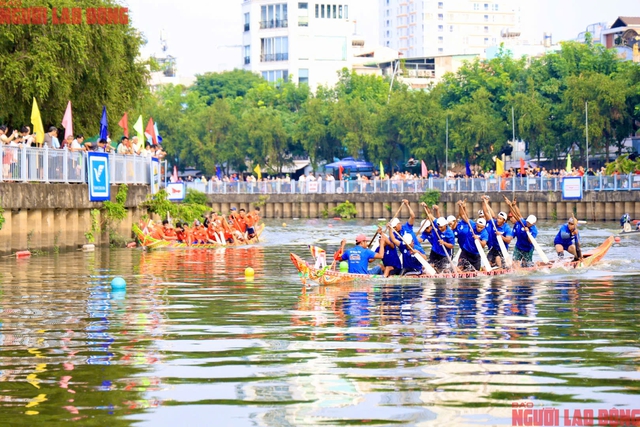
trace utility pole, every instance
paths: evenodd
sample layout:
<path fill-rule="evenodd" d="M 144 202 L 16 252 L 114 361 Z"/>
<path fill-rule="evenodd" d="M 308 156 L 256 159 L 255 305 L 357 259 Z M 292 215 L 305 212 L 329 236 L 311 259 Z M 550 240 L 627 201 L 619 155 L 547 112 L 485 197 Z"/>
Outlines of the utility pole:
<path fill-rule="evenodd" d="M 514 108 L 512 105 L 512 135 L 513 135 L 512 140 L 514 143 L 514 147 L 515 145 L 515 119 L 514 112 Z"/>
<path fill-rule="evenodd" d="M 448 144 L 449 140 L 448 135 L 448 115 L 446 118 L 446 139 L 445 158 L 445 178 L 448 171 Z"/>
<path fill-rule="evenodd" d="M 585 108 L 586 134 L 586 166 L 587 172 L 589 169 L 589 145 L 588 124 L 588 101 L 585 101 Z"/>

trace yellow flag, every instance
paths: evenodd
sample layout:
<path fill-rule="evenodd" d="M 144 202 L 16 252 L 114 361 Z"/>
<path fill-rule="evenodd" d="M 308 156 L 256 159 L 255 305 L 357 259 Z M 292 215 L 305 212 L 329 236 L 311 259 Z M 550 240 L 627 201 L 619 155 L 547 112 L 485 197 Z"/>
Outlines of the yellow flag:
<path fill-rule="evenodd" d="M 380 161 L 380 168 L 379 166 L 380 172 L 380 178 L 383 178 L 384 176 L 384 169 L 382 161 Z"/>
<path fill-rule="evenodd" d="M 37 103 L 35 96 L 33 99 L 33 104 L 31 116 L 31 122 L 33 126 L 33 131 L 35 134 L 35 140 L 40 147 L 43 143 L 45 134 L 39 109 Z"/>
<path fill-rule="evenodd" d="M 140 144 L 141 142 L 144 146 L 145 139 L 143 127 L 143 121 L 142 116 L 141 114 L 133 127 L 137 134 L 138 139 Z"/>
<path fill-rule="evenodd" d="M 254 169 L 254 171 L 257 175 L 258 176 L 258 180 L 261 180 L 262 178 L 260 165 L 258 164 Z"/>
<path fill-rule="evenodd" d="M 497 158 L 496 159 L 496 176 L 500 177 L 501 176 L 504 174 L 504 162 L 501 160 Z"/>
<path fill-rule="evenodd" d="M 571 173 L 572 171 L 572 166 L 571 157 L 569 153 L 567 157 L 566 172 Z"/>

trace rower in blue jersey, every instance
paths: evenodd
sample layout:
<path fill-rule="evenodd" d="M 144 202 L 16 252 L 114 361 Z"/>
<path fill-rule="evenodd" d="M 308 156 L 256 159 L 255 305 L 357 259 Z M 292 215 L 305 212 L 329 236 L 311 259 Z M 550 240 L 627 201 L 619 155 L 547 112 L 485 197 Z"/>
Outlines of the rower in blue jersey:
<path fill-rule="evenodd" d="M 383 259 L 383 249 L 382 244 L 377 253 L 368 248 L 367 237 L 363 234 L 359 234 L 355 239 L 357 245 L 345 251 L 344 247 L 346 243 L 346 239 L 342 239 L 340 251 L 342 254 L 341 259 L 349 261 L 348 262 L 349 273 L 358 274 L 365 274 L 378 275 L 382 274 L 382 268 L 378 265 L 370 269 L 368 267 L 370 262 L 376 259 Z"/>
<path fill-rule="evenodd" d="M 432 224 L 430 220 L 425 230 L 420 236 L 421 241 L 429 241 L 432 247 L 429 257 L 429 262 L 436 270 L 439 273 L 450 267 L 449 263 L 449 259 L 453 254 L 453 250 L 455 242 L 455 237 L 453 232 L 448 226 L 447 220 L 442 216 L 436 220 L 435 228 Z"/>
<path fill-rule="evenodd" d="M 521 267 L 530 267 L 534 265 L 532 259 L 533 257 L 534 247 L 527 233 L 528 231 L 535 240 L 538 234 L 538 230 L 536 226 L 537 218 L 533 215 L 529 215 L 526 219 L 524 226 L 519 220 L 514 226 L 514 236 L 516 240 L 515 248 L 513 254 L 513 261 L 521 261 Z"/>
<path fill-rule="evenodd" d="M 559 258 L 564 257 L 564 251 L 567 251 L 574 256 L 574 261 L 578 258 L 575 244 L 578 232 L 575 218 L 570 218 L 567 223 L 561 226 L 554 240 L 555 249 Z"/>
<path fill-rule="evenodd" d="M 398 246 L 388 237 L 392 234 L 391 225 L 387 223 L 387 233 L 380 231 L 380 243 L 378 244 L 384 245 L 384 253 L 382 261 L 383 265 L 383 273 L 384 277 L 388 277 L 392 275 L 400 275 L 402 270 L 402 264 L 398 252 Z"/>
<path fill-rule="evenodd" d="M 392 227 L 390 228 L 391 234 L 388 236 L 392 243 L 399 249 L 402 259 L 403 269 L 402 267 L 401 275 L 419 275 L 423 273 L 423 267 L 416 257 L 417 256 L 424 256 L 413 246 L 418 242 L 413 240 L 412 234 L 408 233 L 400 235 L 396 228 Z M 391 224 L 393 226 L 393 220 Z"/>
<path fill-rule="evenodd" d="M 496 219 L 495 213 L 489 205 L 489 200 L 488 196 L 482 196 L 484 216 L 487 222 L 488 241 L 487 245 L 489 249 L 487 257 L 492 267 L 496 266 L 500 268 L 503 266 L 503 257 L 506 255 L 502 253 L 498 239 L 502 240 L 507 251 L 513 237 L 513 231 L 507 221 L 508 217 L 506 212 L 499 212 Z"/>
<path fill-rule="evenodd" d="M 408 207 L 410 216 L 406 223 L 402 224 L 398 218 L 393 218 L 390 223 L 392 228 L 401 236 L 408 234 L 412 235 L 413 245 L 413 249 L 421 253 L 426 255 L 424 250 L 419 241 L 413 229 L 413 227 L 415 220 L 415 214 L 410 205 L 407 199 L 402 200 L 402 205 Z"/>
<path fill-rule="evenodd" d="M 480 270 L 481 264 L 481 259 L 479 251 L 475 244 L 475 240 L 479 240 L 482 249 L 486 246 L 488 239 L 488 234 L 486 228 L 486 222 L 484 218 L 480 218 L 475 222 L 467 217 L 466 211 L 463 207 L 465 202 L 459 201 L 459 214 L 462 220 L 457 226 L 458 232 L 458 241 L 462 250 L 458 264 L 460 268 L 466 271 Z"/>

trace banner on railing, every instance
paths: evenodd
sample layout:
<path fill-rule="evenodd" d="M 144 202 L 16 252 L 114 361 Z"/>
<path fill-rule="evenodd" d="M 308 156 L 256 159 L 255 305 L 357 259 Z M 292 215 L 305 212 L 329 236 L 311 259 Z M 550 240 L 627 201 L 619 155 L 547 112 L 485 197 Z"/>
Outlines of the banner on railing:
<path fill-rule="evenodd" d="M 155 194 L 159 191 L 160 187 L 161 179 L 161 172 L 160 163 L 158 158 L 152 158 L 150 165 L 150 176 L 151 194 Z"/>
<path fill-rule="evenodd" d="M 88 153 L 89 177 L 88 181 L 89 195 L 90 202 L 98 202 L 110 200 L 110 186 L 109 163 L 109 157 L 107 153 L 93 152 Z"/>
<path fill-rule="evenodd" d="M 186 190 L 185 185 L 182 181 L 178 183 L 167 183 L 166 190 L 168 194 L 168 200 L 173 201 L 181 201 L 185 199 L 186 194 Z"/>
<path fill-rule="evenodd" d="M 573 177 L 564 177 L 562 181 L 562 196 L 563 200 L 582 200 L 582 177 L 578 176 Z"/>

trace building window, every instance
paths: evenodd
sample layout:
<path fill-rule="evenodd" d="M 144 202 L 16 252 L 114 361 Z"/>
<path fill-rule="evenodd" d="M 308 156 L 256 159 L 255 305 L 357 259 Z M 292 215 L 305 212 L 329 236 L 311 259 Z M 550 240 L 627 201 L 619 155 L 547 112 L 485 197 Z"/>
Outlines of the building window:
<path fill-rule="evenodd" d="M 386 26 L 389 27 L 390 25 L 390 21 L 388 20 L 386 20 Z"/>
<path fill-rule="evenodd" d="M 318 18 L 319 18 L 319 6 L 317 3 L 315 6 L 315 17 Z"/>
<path fill-rule="evenodd" d="M 308 27 L 309 18 L 308 9 L 308 3 L 298 3 L 298 26 L 301 27 Z"/>
<path fill-rule="evenodd" d="M 320 18 L 325 18 L 325 6 L 324 4 L 320 6 L 321 11 Z"/>
<path fill-rule="evenodd" d="M 389 17 L 390 15 L 390 11 L 388 8 L 386 11 L 386 16 Z M 340 13 L 341 11 L 341 6 L 340 8 Z M 341 19 L 341 16 L 340 17 Z"/>
<path fill-rule="evenodd" d="M 301 84 L 309 84 L 309 70 L 307 69 L 299 69 L 299 78 L 298 83 Z"/>
<path fill-rule="evenodd" d="M 390 42 L 388 41 L 386 41 L 386 47 L 389 47 L 390 46 Z"/>
<path fill-rule="evenodd" d="M 489 33 L 489 28 L 490 27 L 486 26 L 484 28 L 484 33 Z"/>
<path fill-rule="evenodd" d="M 445 18 L 444 17 L 443 14 L 438 14 L 438 20 L 441 21 Z"/>
<path fill-rule="evenodd" d="M 498 11 L 499 10 L 499 6 L 498 4 L 494 4 L 493 3 L 492 8 L 494 11 Z"/>
<path fill-rule="evenodd" d="M 250 15 L 249 13 L 245 13 L 244 16 L 244 30 L 245 32 L 250 30 Z"/>
<path fill-rule="evenodd" d="M 489 17 L 488 15 L 484 15 L 484 22 L 489 22 Z"/>
<path fill-rule="evenodd" d="M 438 48 L 438 53 L 443 53 L 444 49 L 442 48 Z"/>
<path fill-rule="evenodd" d="M 453 32 L 454 31 L 454 27 L 455 26 L 451 25 L 449 27 L 449 32 Z"/>
<path fill-rule="evenodd" d="M 480 10 L 479 5 L 478 3 L 474 3 L 474 11 L 476 11 Z"/>
<path fill-rule="evenodd" d="M 326 18 L 329 19 L 331 18 L 331 5 L 328 4 L 326 5 L 327 9 L 327 13 Z"/>
<path fill-rule="evenodd" d="M 344 6 L 340 5 L 338 7 L 338 17 L 339 19 L 343 19 L 343 7 Z M 387 16 L 389 16 L 389 14 L 390 10 L 388 8 L 387 12 Z"/>
<path fill-rule="evenodd" d="M 438 9 L 443 9 L 443 2 L 438 2 Z"/>
<path fill-rule="evenodd" d="M 390 37 L 390 33 L 387 29 L 386 33 L 386 37 L 389 38 Z"/>
<path fill-rule="evenodd" d="M 284 61 L 288 61 L 288 37 L 273 37 L 271 38 L 265 38 L 261 39 L 261 62 Z"/>
<path fill-rule="evenodd" d="M 484 10 L 487 11 L 489 10 L 489 5 L 485 3 L 484 6 Z"/>
<path fill-rule="evenodd" d="M 488 38 L 484 38 L 484 45 L 488 45 L 489 40 Z"/>
<path fill-rule="evenodd" d="M 348 20 L 349 19 L 348 16 L 348 5 L 344 5 L 344 19 Z"/>
<path fill-rule="evenodd" d="M 444 39 L 444 37 L 443 36 L 439 36 L 438 39 L 438 43 L 441 44 L 443 43 Z"/>
<path fill-rule="evenodd" d="M 287 81 L 288 79 L 288 70 L 273 70 L 269 71 L 263 71 L 262 74 L 263 79 L 267 80 L 268 82 L 275 83 L 279 81 L 280 80 Z"/>
<path fill-rule="evenodd" d="M 260 27 L 261 29 L 274 28 L 288 28 L 288 8 L 287 4 L 274 4 L 272 5 L 261 6 L 261 18 Z"/>
<path fill-rule="evenodd" d="M 245 45 L 244 48 L 244 64 L 250 64 L 250 45 Z"/>
<path fill-rule="evenodd" d="M 333 19 L 336 19 L 337 17 L 337 6 L 335 5 L 332 6 L 333 14 Z"/>
<path fill-rule="evenodd" d="M 443 32 L 443 25 L 439 25 L 438 27 L 438 31 L 441 32 Z"/>

